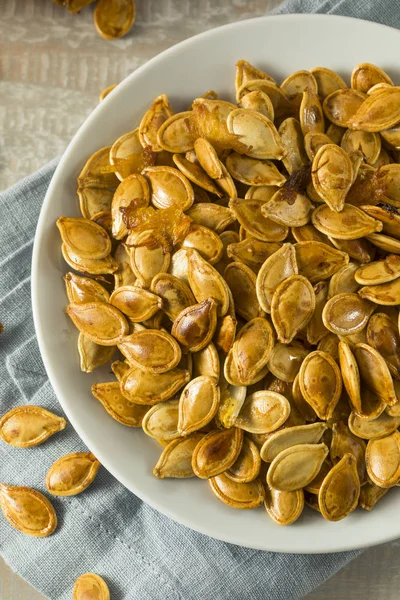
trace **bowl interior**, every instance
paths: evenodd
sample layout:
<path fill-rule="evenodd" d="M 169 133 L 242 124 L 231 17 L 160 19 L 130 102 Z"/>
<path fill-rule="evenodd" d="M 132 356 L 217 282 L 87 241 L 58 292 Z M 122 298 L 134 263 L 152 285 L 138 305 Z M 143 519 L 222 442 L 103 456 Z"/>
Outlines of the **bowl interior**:
<path fill-rule="evenodd" d="M 233 543 L 264 550 L 311 553 L 345 550 L 380 543 L 400 536 L 399 505 L 399 489 L 388 494 L 371 513 L 358 510 L 342 522 L 329 523 L 307 509 L 297 523 L 287 528 L 279 527 L 268 518 L 263 510 L 239 511 L 227 507 L 218 501 L 209 490 L 207 482 L 196 480 L 158 480 L 150 473 L 161 452 L 161 447 L 138 430 L 127 428 L 114 421 L 91 395 L 90 388 L 93 382 L 114 379 L 108 367 L 89 375 L 80 372 L 76 346 L 77 332 L 63 311 L 67 302 L 62 277 L 68 269 L 61 256 L 60 241 L 55 222 L 60 215 L 79 216 L 76 192 L 76 179 L 86 159 L 96 150 L 112 143 L 122 134 L 137 127 L 141 117 L 154 97 L 163 93 L 168 94 L 175 110 L 184 110 L 193 98 L 213 88 L 225 99 L 234 99 L 235 61 L 244 58 L 270 73 L 280 81 L 295 70 L 323 66 L 332 68 L 348 79 L 354 64 L 371 61 L 386 70 L 396 82 L 400 82 L 398 52 L 400 33 L 396 30 L 368 22 L 326 15 L 290 15 L 249 20 L 212 30 L 179 44 L 150 61 L 130 76 L 89 116 L 68 147 L 52 181 L 44 202 L 36 234 L 32 270 L 32 293 L 34 318 L 39 344 L 46 369 L 55 392 L 70 421 L 82 439 L 109 471 L 129 489 L 161 512 L 181 523 L 208 535 Z"/>

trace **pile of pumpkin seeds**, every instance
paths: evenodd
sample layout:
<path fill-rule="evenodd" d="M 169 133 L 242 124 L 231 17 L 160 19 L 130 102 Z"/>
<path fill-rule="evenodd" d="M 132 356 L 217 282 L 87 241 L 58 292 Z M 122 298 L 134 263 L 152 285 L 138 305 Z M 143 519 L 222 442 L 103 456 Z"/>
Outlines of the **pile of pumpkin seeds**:
<path fill-rule="evenodd" d="M 400 301 L 400 127 L 400 90 L 383 70 L 366 62 L 355 67 L 349 87 L 337 73 L 322 67 L 294 73 L 278 85 L 271 76 L 244 61 L 237 62 L 236 104 L 220 99 L 213 90 L 194 100 L 185 112 L 174 113 L 166 95 L 157 96 L 137 127 L 89 158 L 78 178 L 78 194 L 82 218 L 62 217 L 57 221 L 62 240 L 62 253 L 71 270 L 64 276 L 68 298 L 67 314 L 79 330 L 78 347 L 82 371 L 90 372 L 110 362 L 115 380 L 92 385 L 92 392 L 112 418 L 127 426 L 139 428 L 163 448 L 153 472 L 157 478 L 206 478 L 215 497 L 233 508 L 254 508 L 264 504 L 269 516 L 280 525 L 294 523 L 306 503 L 331 521 L 342 519 L 359 506 L 370 511 L 384 494 L 400 481 L 400 345 L 398 308 Z"/>

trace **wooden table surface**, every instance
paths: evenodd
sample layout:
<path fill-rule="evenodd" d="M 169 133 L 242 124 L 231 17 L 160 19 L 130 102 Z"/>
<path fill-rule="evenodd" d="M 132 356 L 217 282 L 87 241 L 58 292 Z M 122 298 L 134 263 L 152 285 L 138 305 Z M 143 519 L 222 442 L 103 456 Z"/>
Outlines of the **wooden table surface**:
<path fill-rule="evenodd" d="M 271 8 L 280 4 L 280 0 L 137 0 L 137 17 L 135 26 L 129 35 L 121 40 L 108 42 L 98 37 L 93 24 L 93 5 L 86 8 L 78 15 L 72 15 L 49 0 L 0 0 L 0 190 L 9 186 L 24 176 L 33 172 L 53 157 L 61 154 L 81 123 L 97 103 L 99 92 L 109 85 L 120 81 L 133 70 L 150 58 L 170 46 L 201 31 L 230 22 L 265 14 Z M 398 600 L 400 584 L 400 541 L 366 550 L 361 556 L 307 597 L 312 600 Z M 0 600 L 44 600 L 44 597 L 19 577 L 0 558 Z"/>

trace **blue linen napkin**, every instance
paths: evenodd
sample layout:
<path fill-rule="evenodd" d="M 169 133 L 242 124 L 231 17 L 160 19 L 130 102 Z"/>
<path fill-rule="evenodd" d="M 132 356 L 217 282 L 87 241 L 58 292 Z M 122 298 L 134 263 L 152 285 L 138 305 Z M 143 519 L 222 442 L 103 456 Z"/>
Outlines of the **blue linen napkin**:
<path fill-rule="evenodd" d="M 53 535 L 44 539 L 29 538 L 12 529 L 0 514 L 0 550 L 7 564 L 52 600 L 66 600 L 70 598 L 74 581 L 82 573 L 90 571 L 103 575 L 110 587 L 112 600 L 205 600 L 218 598 L 265 600 L 294 600 L 302 597 L 340 569 L 360 552 L 319 555 L 293 555 L 256 551 L 217 541 L 177 524 L 153 509 L 128 491 L 102 468 L 92 486 L 82 495 L 69 498 L 52 498 L 59 520 L 59 527 Z M 0 339 L 0 415 L 19 404 L 38 404 L 58 414 L 62 412 L 44 370 L 34 332 L 30 295 L 30 267 L 34 234 L 42 202 L 56 165 L 54 161 L 0 195 L 0 212 L 2 219 L 0 230 L 0 320 L 5 327 Z M 44 477 L 50 465 L 63 454 L 85 450 L 84 445 L 69 424 L 65 430 L 53 437 L 51 442 L 30 450 L 19 450 L 0 443 L 0 480 L 10 484 L 24 484 L 44 491 Z M 356 16 L 400 26 L 400 14 L 395 6 L 398 2 L 366 0 L 290 0 L 274 12 L 324 12 Z"/>

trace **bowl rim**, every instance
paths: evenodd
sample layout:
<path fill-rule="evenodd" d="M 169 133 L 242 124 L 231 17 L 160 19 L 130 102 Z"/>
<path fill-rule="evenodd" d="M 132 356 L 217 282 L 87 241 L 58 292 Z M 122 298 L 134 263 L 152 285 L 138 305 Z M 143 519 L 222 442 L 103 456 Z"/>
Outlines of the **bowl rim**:
<path fill-rule="evenodd" d="M 89 434 L 74 413 L 65 407 L 61 400 L 64 393 L 53 370 L 51 357 L 45 342 L 45 324 L 41 322 L 39 314 L 40 297 L 39 274 L 39 264 L 45 230 L 47 209 L 61 178 L 64 167 L 68 164 L 76 146 L 79 146 L 81 137 L 94 120 L 98 118 L 105 109 L 111 97 L 126 88 L 149 67 L 163 61 L 166 56 L 172 56 L 199 39 L 206 40 L 222 31 L 233 30 L 248 26 L 250 22 L 296 21 L 318 21 L 326 23 L 326 21 L 349 22 L 358 27 L 371 27 L 398 32 L 400 42 L 400 31 L 390 26 L 363 19 L 339 15 L 325 14 L 294 13 L 267 15 L 238 21 L 213 28 L 190 37 L 170 47 L 153 57 L 133 71 L 88 115 L 73 136 L 62 156 L 52 177 L 41 208 L 35 234 L 31 265 L 31 295 L 34 326 L 42 360 L 51 385 L 59 403 L 71 424 L 85 445 L 94 452 L 104 467 L 126 488 L 152 507 L 176 522 L 205 535 L 232 544 L 266 551 L 265 546 L 256 542 L 252 545 L 239 543 L 230 533 L 212 535 L 207 528 L 200 525 L 164 506 L 160 507 L 154 498 L 136 486 L 121 473 L 116 473 L 114 468 L 109 466 L 108 455 L 91 439 Z M 328 549 L 307 547 L 295 548 L 276 547 L 269 551 L 298 554 L 320 554 L 353 550 L 391 541 L 399 537 L 400 531 L 395 530 L 390 535 L 376 531 L 372 532 L 368 543 L 361 545 L 355 541 L 345 540 L 342 546 Z"/>

